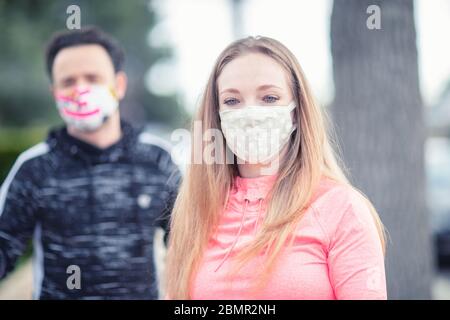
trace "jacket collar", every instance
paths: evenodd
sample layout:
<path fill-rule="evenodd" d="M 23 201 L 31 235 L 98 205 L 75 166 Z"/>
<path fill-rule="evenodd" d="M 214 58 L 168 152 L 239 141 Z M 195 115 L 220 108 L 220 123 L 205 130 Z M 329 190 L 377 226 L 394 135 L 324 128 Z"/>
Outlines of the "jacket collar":
<path fill-rule="evenodd" d="M 61 127 L 50 132 L 48 137 L 47 142 L 51 148 L 58 150 L 71 157 L 82 160 L 89 163 L 102 163 L 115 162 L 127 157 L 129 153 L 128 150 L 133 143 L 137 138 L 137 132 L 131 125 L 124 121 L 121 121 L 122 136 L 116 143 L 104 149 L 102 149 L 71 136 L 67 131 L 67 127 Z"/>

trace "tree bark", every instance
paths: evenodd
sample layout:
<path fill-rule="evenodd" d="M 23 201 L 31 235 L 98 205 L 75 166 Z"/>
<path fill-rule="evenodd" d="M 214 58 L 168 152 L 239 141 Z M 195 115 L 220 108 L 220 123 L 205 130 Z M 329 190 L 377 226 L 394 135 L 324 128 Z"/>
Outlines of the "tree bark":
<path fill-rule="evenodd" d="M 343 159 L 349 171 L 352 182 L 371 199 L 390 235 L 387 248 L 386 267 L 388 286 L 388 297 L 392 299 L 430 299 L 432 272 L 432 248 L 425 197 L 424 151 L 425 132 L 422 103 L 419 88 L 416 39 L 413 2 L 409 0 L 335 0 L 331 18 L 331 44 L 335 89 L 335 97 L 331 110 L 337 134 L 341 144 Z M 370 5 L 378 5 L 381 10 L 381 29 L 370 30 L 365 23 L 371 14 L 365 11 Z"/>

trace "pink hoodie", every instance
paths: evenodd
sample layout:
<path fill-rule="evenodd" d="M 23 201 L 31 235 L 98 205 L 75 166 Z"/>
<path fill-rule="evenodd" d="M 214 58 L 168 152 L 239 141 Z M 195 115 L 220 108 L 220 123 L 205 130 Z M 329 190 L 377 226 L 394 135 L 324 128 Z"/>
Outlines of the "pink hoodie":
<path fill-rule="evenodd" d="M 222 214 L 217 233 L 210 239 L 198 271 L 194 276 L 190 291 L 192 299 L 387 299 L 383 253 L 376 227 L 369 210 L 359 194 L 347 186 L 341 185 L 329 179 L 323 179 L 313 197 L 312 205 L 308 208 L 295 231 L 295 239 L 291 248 L 284 248 L 271 275 L 267 286 L 257 292 L 250 292 L 249 287 L 255 270 L 260 270 L 263 259 L 262 255 L 253 260 L 237 273 L 230 276 L 226 275 L 235 260 L 229 259 L 246 244 L 253 239 L 266 211 L 266 197 L 275 181 L 276 176 L 264 176 L 256 178 L 245 178 L 237 177 L 226 208 Z"/>

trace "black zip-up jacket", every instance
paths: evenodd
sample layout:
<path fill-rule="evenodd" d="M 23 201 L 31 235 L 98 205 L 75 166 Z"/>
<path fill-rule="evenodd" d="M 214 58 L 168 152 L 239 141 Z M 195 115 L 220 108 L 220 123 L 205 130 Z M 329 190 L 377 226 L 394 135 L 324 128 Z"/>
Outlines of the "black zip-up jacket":
<path fill-rule="evenodd" d="M 21 256 L 33 237 L 34 253 L 34 298 L 47 299 L 158 299 L 158 289 L 154 256 L 154 240 L 155 228 L 162 227 L 167 235 L 169 218 L 180 180 L 179 168 L 172 162 L 168 144 L 161 139 L 133 127 L 122 121 L 122 137 L 119 142 L 103 150 L 76 139 L 68 134 L 65 128 L 51 131 L 47 140 L 26 151 L 20 155 L 3 184 L 0 193 L 0 279 L 4 277 L 14 268 L 17 258 Z"/>

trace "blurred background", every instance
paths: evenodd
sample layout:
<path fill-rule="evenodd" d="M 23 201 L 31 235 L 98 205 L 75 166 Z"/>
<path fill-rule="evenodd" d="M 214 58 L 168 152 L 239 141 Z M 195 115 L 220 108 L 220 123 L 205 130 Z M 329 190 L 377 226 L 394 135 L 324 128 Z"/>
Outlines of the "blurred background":
<path fill-rule="evenodd" d="M 117 38 L 126 50 L 125 68 L 130 80 L 129 89 L 121 107 L 122 115 L 133 123 L 146 126 L 148 130 L 169 140 L 173 129 L 188 127 L 216 57 L 232 40 L 249 35 L 262 35 L 280 39 L 297 57 L 319 102 L 329 113 L 334 123 L 343 157 L 352 182 L 372 200 L 388 230 L 390 238 L 386 260 L 389 297 L 393 299 L 450 299 L 450 43 L 448 39 L 450 28 L 450 0 L 277 0 L 162 0 L 100 1 L 0 0 L 0 184 L 6 176 L 18 154 L 45 138 L 49 128 L 62 124 L 51 97 L 44 62 L 44 47 L 53 32 L 66 28 L 67 6 L 75 4 L 81 8 L 81 26 L 97 25 Z M 19 262 L 16 272 L 0 283 L 0 299 L 31 298 L 31 247 Z M 366 23 L 372 12 L 366 11 L 373 4 L 380 8 L 380 29 L 369 29 Z"/>

